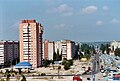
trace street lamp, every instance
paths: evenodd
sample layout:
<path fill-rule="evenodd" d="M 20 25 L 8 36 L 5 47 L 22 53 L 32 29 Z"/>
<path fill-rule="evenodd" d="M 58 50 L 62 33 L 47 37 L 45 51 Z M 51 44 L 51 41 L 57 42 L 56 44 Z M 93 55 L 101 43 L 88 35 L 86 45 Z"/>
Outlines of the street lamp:
<path fill-rule="evenodd" d="M 58 80 L 59 78 L 59 71 L 61 68 L 61 66 L 58 66 Z"/>

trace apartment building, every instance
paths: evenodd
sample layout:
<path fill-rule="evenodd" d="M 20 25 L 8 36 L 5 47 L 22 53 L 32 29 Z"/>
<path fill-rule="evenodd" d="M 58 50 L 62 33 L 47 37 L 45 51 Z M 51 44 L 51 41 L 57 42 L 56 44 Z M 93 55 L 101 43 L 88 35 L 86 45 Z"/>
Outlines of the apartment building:
<path fill-rule="evenodd" d="M 6 65 L 4 64 L 10 62 L 8 63 L 12 64 L 12 61 L 17 58 L 19 58 L 19 42 L 17 41 L 0 41 L 0 65 Z"/>
<path fill-rule="evenodd" d="M 65 58 L 68 60 L 73 58 L 75 56 L 76 50 L 76 46 L 74 41 L 67 40 L 55 41 L 57 42 L 53 41 L 55 42 L 50 42 L 47 40 L 45 40 L 43 44 L 44 48 L 43 57 L 44 59 L 48 59 L 51 60 L 49 59 L 53 60 L 53 53 L 56 52 L 56 53 L 59 52 L 59 54 L 62 54 L 62 59 Z"/>
<path fill-rule="evenodd" d="M 65 58 L 69 59 L 68 60 L 73 58 L 75 56 L 76 50 L 76 46 L 74 41 L 66 40 L 62 40 L 61 43 L 62 48 L 61 49 L 62 55 L 62 59 Z"/>
<path fill-rule="evenodd" d="M 111 51 L 110 49 L 110 55 L 114 55 L 114 52 L 116 48 L 120 48 L 120 41 L 115 41 L 115 40 L 111 42 L 110 47 Z"/>
<path fill-rule="evenodd" d="M 35 21 L 37 20 L 22 20 L 19 26 L 20 38 L 20 62 L 21 62 L 25 61 L 30 63 L 31 64 L 33 65 L 31 66 L 35 68 L 38 67 L 42 65 L 42 42 L 43 26 L 39 23 Z"/>
<path fill-rule="evenodd" d="M 44 47 L 43 52 L 43 59 L 46 59 L 53 60 L 54 47 L 54 42 L 48 41 L 50 40 L 45 40 L 43 43 L 43 49 Z"/>

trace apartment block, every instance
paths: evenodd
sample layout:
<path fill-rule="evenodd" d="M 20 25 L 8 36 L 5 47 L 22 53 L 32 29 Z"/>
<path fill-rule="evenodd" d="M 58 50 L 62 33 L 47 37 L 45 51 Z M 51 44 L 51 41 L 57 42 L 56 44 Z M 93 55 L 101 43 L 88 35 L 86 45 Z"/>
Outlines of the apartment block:
<path fill-rule="evenodd" d="M 114 52 L 116 48 L 120 48 L 120 41 L 115 41 L 115 40 L 111 42 L 110 47 L 111 51 L 110 49 L 110 55 L 114 55 Z"/>
<path fill-rule="evenodd" d="M 19 58 L 19 42 L 17 41 L 0 41 L 0 65 L 5 65 L 3 64 L 10 62 L 8 63 L 12 64 L 12 61 L 17 58 Z"/>
<path fill-rule="evenodd" d="M 75 56 L 76 50 L 76 46 L 74 41 L 66 40 L 62 40 L 61 43 L 62 48 L 61 49 L 62 55 L 62 59 L 65 58 L 69 59 L 68 60 L 73 58 Z"/>
<path fill-rule="evenodd" d="M 22 20 L 19 26 L 20 38 L 20 62 L 24 62 L 25 61 L 30 63 L 31 64 L 33 65 L 31 66 L 35 68 L 41 66 L 42 64 L 42 42 L 43 26 L 39 23 L 35 21 L 37 20 Z"/>
<path fill-rule="evenodd" d="M 45 40 L 43 44 L 44 48 L 43 57 L 44 59 L 48 59 L 51 60 L 49 59 L 53 60 L 53 53 L 56 52 L 56 53 L 59 52 L 59 54 L 62 54 L 62 59 L 66 58 L 67 60 L 72 59 L 75 55 L 76 51 L 76 47 L 75 42 L 70 40 L 66 40 L 56 41 L 57 42 L 53 41 L 55 42 L 50 42 L 47 40 Z"/>
<path fill-rule="evenodd" d="M 53 60 L 53 54 L 55 49 L 54 48 L 54 42 L 48 41 L 50 40 L 45 40 L 43 44 L 43 49 L 44 47 L 43 54 L 43 59 L 46 59 Z"/>

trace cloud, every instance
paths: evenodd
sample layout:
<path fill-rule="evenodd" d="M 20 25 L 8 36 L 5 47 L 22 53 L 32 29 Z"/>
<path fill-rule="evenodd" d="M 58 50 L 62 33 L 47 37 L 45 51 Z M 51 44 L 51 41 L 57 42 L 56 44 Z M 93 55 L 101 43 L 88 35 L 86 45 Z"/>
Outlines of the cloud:
<path fill-rule="evenodd" d="M 97 27 L 98 26 L 103 25 L 103 21 L 100 20 L 96 22 Z"/>
<path fill-rule="evenodd" d="M 95 6 L 89 6 L 87 7 L 82 9 L 82 12 L 86 14 L 96 13 L 94 12 L 96 12 L 98 8 Z"/>
<path fill-rule="evenodd" d="M 54 13 L 59 13 L 65 16 L 69 16 L 73 15 L 73 8 L 69 6 L 66 4 L 62 4 L 57 7 L 47 11 L 47 12 Z"/>
<path fill-rule="evenodd" d="M 67 25 L 65 24 L 58 24 L 60 25 L 56 25 L 55 28 L 63 28 Z"/>
<path fill-rule="evenodd" d="M 109 10 L 110 9 L 106 6 L 104 6 L 101 8 L 105 11 Z"/>
<path fill-rule="evenodd" d="M 119 20 L 115 18 L 111 20 L 110 23 L 117 24 L 119 24 L 120 22 L 120 20 Z"/>

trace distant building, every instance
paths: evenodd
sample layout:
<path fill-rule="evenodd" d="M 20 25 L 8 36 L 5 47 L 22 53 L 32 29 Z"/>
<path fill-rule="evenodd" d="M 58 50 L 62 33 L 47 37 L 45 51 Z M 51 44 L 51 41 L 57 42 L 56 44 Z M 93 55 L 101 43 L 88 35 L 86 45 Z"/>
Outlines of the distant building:
<path fill-rule="evenodd" d="M 25 62 L 23 61 L 28 62 L 33 65 L 31 66 L 35 68 L 38 67 L 42 65 L 42 42 L 43 26 L 39 23 L 35 21 L 37 20 L 22 20 L 19 27 L 20 31 L 19 30 L 20 34 L 20 62 Z"/>
<path fill-rule="evenodd" d="M 0 41 L 0 65 L 5 65 L 5 63 L 10 63 L 10 66 L 12 64 L 13 60 L 19 58 L 19 42 L 17 41 Z"/>
<path fill-rule="evenodd" d="M 116 48 L 120 48 L 120 41 L 115 41 L 111 42 L 110 46 L 111 50 L 115 51 Z"/>
<path fill-rule="evenodd" d="M 45 40 L 43 44 L 43 59 L 46 59 L 53 60 L 54 47 L 54 42 L 50 42 L 49 40 Z"/>
<path fill-rule="evenodd" d="M 62 59 L 65 58 L 68 60 L 73 58 L 75 56 L 76 50 L 76 46 L 74 41 L 67 40 L 63 40 L 54 42 L 50 42 L 47 40 L 45 40 L 43 46 L 44 47 L 43 58 L 46 59 L 53 60 L 53 53 L 56 52 L 56 53 L 59 52 L 60 56 L 62 53 Z"/>
<path fill-rule="evenodd" d="M 120 48 L 120 41 L 113 41 L 112 43 L 111 41 L 110 47 L 111 51 L 110 49 L 110 55 L 114 55 L 114 52 L 116 48 Z"/>
<path fill-rule="evenodd" d="M 76 50 L 76 46 L 74 41 L 66 40 L 62 40 L 64 41 L 61 41 L 62 46 L 61 50 L 62 48 L 61 53 L 62 51 L 62 59 L 65 58 L 69 59 L 68 60 L 73 58 L 75 56 Z"/>

